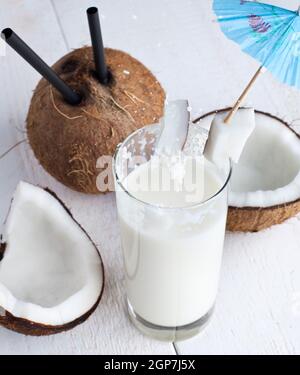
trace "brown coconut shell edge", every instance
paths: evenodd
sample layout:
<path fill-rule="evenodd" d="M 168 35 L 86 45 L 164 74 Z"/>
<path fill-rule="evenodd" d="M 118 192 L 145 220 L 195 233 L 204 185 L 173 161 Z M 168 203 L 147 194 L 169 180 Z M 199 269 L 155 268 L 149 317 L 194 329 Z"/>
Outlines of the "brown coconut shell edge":
<path fill-rule="evenodd" d="M 227 230 L 234 232 L 257 232 L 268 228 L 274 225 L 280 224 L 299 213 L 300 211 L 300 198 L 297 200 L 278 205 L 262 208 L 264 207 L 236 207 L 230 206 L 228 211 L 227 226 Z M 263 111 L 255 110 L 255 113 L 262 114 L 278 121 L 285 126 L 298 137 L 300 142 L 300 136 L 291 128 L 287 122 L 273 115 Z M 217 113 L 229 111 L 232 108 L 226 108 L 209 112 L 193 121 L 195 123 L 205 118 Z"/>
<path fill-rule="evenodd" d="M 87 233 L 83 228 L 74 218 L 72 214 L 61 199 L 52 191 L 47 188 L 43 189 L 50 194 L 59 202 L 75 223 L 86 235 L 93 245 L 100 259 L 103 276 L 103 282 L 101 291 L 97 300 L 93 306 L 83 315 L 73 321 L 68 323 L 64 325 L 54 326 L 42 324 L 34 322 L 21 318 L 13 316 L 10 312 L 4 310 L 4 314 L 0 314 L 0 326 L 18 333 L 30 336 L 47 336 L 65 332 L 72 329 L 86 321 L 92 314 L 95 311 L 99 304 L 103 295 L 105 282 L 105 275 L 104 264 L 101 255 L 96 246 Z M 2 259 L 5 252 L 6 247 L 6 243 L 0 243 L 0 263 Z"/>

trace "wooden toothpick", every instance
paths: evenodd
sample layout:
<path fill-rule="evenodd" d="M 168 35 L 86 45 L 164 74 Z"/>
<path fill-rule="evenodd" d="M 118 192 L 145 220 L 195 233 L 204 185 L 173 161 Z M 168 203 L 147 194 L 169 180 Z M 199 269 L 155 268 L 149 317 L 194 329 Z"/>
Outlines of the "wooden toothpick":
<path fill-rule="evenodd" d="M 226 117 L 224 121 L 224 123 L 229 124 L 232 118 L 236 113 L 238 110 L 242 105 L 247 95 L 257 79 L 261 73 L 265 72 L 266 68 L 263 66 L 261 66 L 257 71 L 250 81 L 241 95 L 237 101 L 234 106 L 230 111 Z"/>

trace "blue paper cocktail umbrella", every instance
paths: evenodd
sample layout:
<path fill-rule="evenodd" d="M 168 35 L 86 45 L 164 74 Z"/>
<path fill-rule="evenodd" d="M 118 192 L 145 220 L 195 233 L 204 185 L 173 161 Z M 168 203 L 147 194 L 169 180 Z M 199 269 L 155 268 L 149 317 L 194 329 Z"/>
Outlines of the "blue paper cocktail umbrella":
<path fill-rule="evenodd" d="M 259 61 L 261 65 L 232 109 L 225 120 L 225 122 L 229 122 L 242 103 L 248 92 L 259 75 L 264 69 L 268 70 L 281 82 L 300 89 L 300 7 L 296 12 L 275 6 L 254 1 L 236 0 L 214 0 L 213 7 L 223 32 L 227 37 L 240 45 L 242 50 Z"/>

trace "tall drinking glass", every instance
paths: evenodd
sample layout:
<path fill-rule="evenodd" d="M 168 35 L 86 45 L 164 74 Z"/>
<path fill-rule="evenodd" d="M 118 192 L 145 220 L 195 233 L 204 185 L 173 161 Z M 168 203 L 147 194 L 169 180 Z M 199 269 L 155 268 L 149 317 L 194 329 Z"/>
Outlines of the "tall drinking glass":
<path fill-rule="evenodd" d="M 125 269 L 128 311 L 132 321 L 139 330 L 157 339 L 172 341 L 185 339 L 197 334 L 209 320 L 214 308 L 217 292 L 222 258 L 227 212 L 227 187 L 231 173 L 230 161 L 220 168 L 207 161 L 203 162 L 197 183 L 204 192 L 199 200 L 184 204 L 174 204 L 180 193 L 157 190 L 152 191 L 153 185 L 139 182 L 145 191 L 136 194 L 132 186 L 127 182 L 135 175 L 134 182 L 147 175 L 147 167 L 154 154 L 156 141 L 159 135 L 159 125 L 152 125 L 139 130 L 131 135 L 118 147 L 114 159 L 114 170 L 117 204 Z M 161 175 L 156 172 L 154 180 Z M 205 190 L 210 193 L 205 195 Z"/>

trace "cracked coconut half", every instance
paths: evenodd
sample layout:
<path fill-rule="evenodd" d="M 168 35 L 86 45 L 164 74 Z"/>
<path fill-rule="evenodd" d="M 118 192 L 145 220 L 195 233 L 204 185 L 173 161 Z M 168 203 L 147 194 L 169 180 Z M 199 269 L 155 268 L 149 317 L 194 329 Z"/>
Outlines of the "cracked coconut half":
<path fill-rule="evenodd" d="M 17 332 L 29 335 L 49 335 L 68 330 L 85 321 L 97 307 L 100 301 L 104 286 L 104 269 L 100 254 L 91 240 L 55 195 L 41 188 L 21 182 L 15 192 L 6 225 L 6 229 L 0 249 L 0 313 L 0 325 Z"/>
<path fill-rule="evenodd" d="M 283 121 L 271 115 L 259 111 L 255 111 L 255 127 L 251 133 L 251 112 L 241 114 L 242 108 L 237 116 L 237 121 L 233 125 L 240 125 L 240 129 L 235 131 L 230 126 L 226 129 L 227 124 L 222 124 L 221 132 L 230 131 L 227 135 L 222 133 L 218 133 L 221 149 L 225 150 L 224 145 L 229 145 L 229 153 L 233 153 L 237 163 L 233 163 L 233 171 L 229 194 L 229 208 L 227 228 L 232 231 L 255 232 L 269 227 L 275 224 L 279 224 L 300 212 L 300 137 Z M 215 132 L 228 110 L 220 110 L 208 113 L 196 121 L 208 130 L 215 116 Z M 244 150 L 234 149 L 229 135 L 236 136 L 237 141 L 244 139 Z M 210 156 L 219 158 L 233 156 L 218 154 Z M 238 121 L 249 120 L 248 126 Z M 208 147 L 208 152 L 214 151 Z"/>

